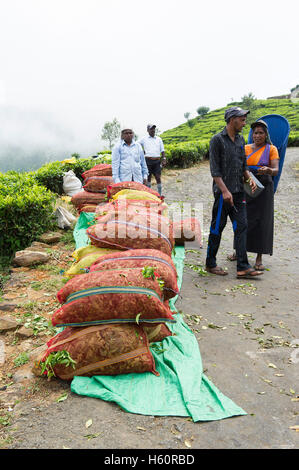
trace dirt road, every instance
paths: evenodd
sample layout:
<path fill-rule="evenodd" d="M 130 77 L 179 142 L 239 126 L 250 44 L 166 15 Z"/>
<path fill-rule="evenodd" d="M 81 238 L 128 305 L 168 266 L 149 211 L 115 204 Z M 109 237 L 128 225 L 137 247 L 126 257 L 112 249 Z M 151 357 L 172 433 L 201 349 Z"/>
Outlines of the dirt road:
<path fill-rule="evenodd" d="M 186 245 L 186 263 L 180 300 L 175 304 L 197 337 L 205 373 L 220 391 L 245 410 L 247 415 L 218 421 L 193 423 L 190 419 L 179 417 L 159 417 L 130 414 L 121 410 L 117 405 L 71 393 L 68 384 L 57 380 L 48 383 L 42 379 L 18 377 L 14 369 L 9 384 L 7 370 L 0 383 L 2 449 L 186 449 L 259 449 L 294 449 L 299 447 L 299 415 L 299 353 L 298 292 L 299 187 L 294 166 L 299 160 L 299 148 L 288 149 L 283 172 L 275 198 L 275 239 L 273 257 L 265 256 L 264 261 L 267 269 L 260 280 L 246 282 L 236 279 L 236 265 L 225 258 L 232 250 L 232 230 L 230 222 L 225 229 L 218 259 L 219 264 L 228 269 L 229 274 L 223 278 L 205 274 L 200 268 L 205 262 L 207 234 L 209 228 L 212 202 L 211 179 L 207 162 L 191 169 L 167 171 L 164 175 L 164 186 L 167 203 L 178 202 L 203 203 L 203 249 L 198 251 Z M 10 343 L 9 348 L 24 347 L 24 340 L 14 345 Z"/>

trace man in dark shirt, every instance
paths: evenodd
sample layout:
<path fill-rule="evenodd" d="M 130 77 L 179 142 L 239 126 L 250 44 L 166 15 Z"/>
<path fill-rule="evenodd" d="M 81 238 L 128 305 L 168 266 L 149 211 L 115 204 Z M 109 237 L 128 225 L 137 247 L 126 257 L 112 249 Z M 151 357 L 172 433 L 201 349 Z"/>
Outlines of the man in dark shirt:
<path fill-rule="evenodd" d="M 244 138 L 239 133 L 246 124 L 246 117 L 249 112 L 238 107 L 234 107 L 226 110 L 225 115 L 226 127 L 219 133 L 213 136 L 210 142 L 209 157 L 211 174 L 213 178 L 213 183 L 214 203 L 212 211 L 212 218 L 208 243 L 206 262 L 206 270 L 211 273 L 219 275 L 225 275 L 228 273 L 216 264 L 216 258 L 220 243 L 222 232 L 227 222 L 228 215 L 232 222 L 234 233 L 234 243 L 236 251 L 237 263 L 237 278 L 253 278 L 263 273 L 253 269 L 248 262 L 246 249 L 247 227 L 246 202 L 243 188 L 244 180 L 249 182 L 254 192 L 256 185 L 251 178 L 247 167 L 244 147 L 245 143 Z"/>

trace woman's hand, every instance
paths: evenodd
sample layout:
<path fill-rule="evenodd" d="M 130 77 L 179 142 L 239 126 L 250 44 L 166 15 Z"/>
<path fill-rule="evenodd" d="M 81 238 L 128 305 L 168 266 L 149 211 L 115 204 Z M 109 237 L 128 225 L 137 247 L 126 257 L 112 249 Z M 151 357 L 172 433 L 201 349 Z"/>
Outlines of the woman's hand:
<path fill-rule="evenodd" d="M 265 166 L 264 166 L 260 168 L 259 169 L 257 174 L 260 175 L 272 175 L 272 168 Z"/>
<path fill-rule="evenodd" d="M 249 182 L 250 186 L 253 193 L 254 193 L 257 187 L 255 181 L 251 178 L 250 177 Z"/>

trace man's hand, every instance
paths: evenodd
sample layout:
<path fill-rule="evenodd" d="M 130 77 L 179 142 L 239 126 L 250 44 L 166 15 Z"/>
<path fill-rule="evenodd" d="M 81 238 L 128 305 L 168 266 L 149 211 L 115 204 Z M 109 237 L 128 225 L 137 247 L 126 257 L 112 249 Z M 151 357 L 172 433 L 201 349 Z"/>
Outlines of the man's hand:
<path fill-rule="evenodd" d="M 233 198 L 233 197 L 229 190 L 228 191 L 227 189 L 222 192 L 223 200 L 226 204 L 227 203 L 232 206 L 234 205 Z"/>

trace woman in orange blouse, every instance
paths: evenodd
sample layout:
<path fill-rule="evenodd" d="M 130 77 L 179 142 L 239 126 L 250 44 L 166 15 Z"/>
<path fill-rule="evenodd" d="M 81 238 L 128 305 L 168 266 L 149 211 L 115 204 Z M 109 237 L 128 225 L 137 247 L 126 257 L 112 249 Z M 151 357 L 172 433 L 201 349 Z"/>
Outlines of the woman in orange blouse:
<path fill-rule="evenodd" d="M 278 174 L 279 164 L 279 157 L 277 148 L 272 144 L 269 136 L 267 124 L 262 120 L 258 120 L 251 125 L 253 143 L 245 146 L 245 151 L 247 158 L 247 164 L 249 169 L 259 180 L 263 184 L 265 189 L 255 198 L 246 197 L 247 207 L 248 233 L 247 231 L 247 251 L 256 253 L 255 269 L 261 270 L 265 269 L 262 262 L 262 255 L 267 254 L 272 255 L 273 251 L 274 211 L 274 200 L 273 177 Z"/>
<path fill-rule="evenodd" d="M 261 271 L 265 269 L 262 260 L 262 255 L 267 254 L 272 255 L 273 251 L 274 211 L 274 192 L 273 177 L 277 175 L 279 167 L 279 157 L 277 148 L 271 142 L 269 135 L 267 124 L 262 120 L 258 120 L 251 125 L 253 143 L 245 145 L 245 152 L 247 159 L 248 168 L 264 186 L 264 190 L 255 198 L 246 195 L 248 231 L 247 232 L 247 251 L 256 253 L 256 259 L 254 268 Z M 229 255 L 228 260 L 235 260 L 235 255 Z"/>

